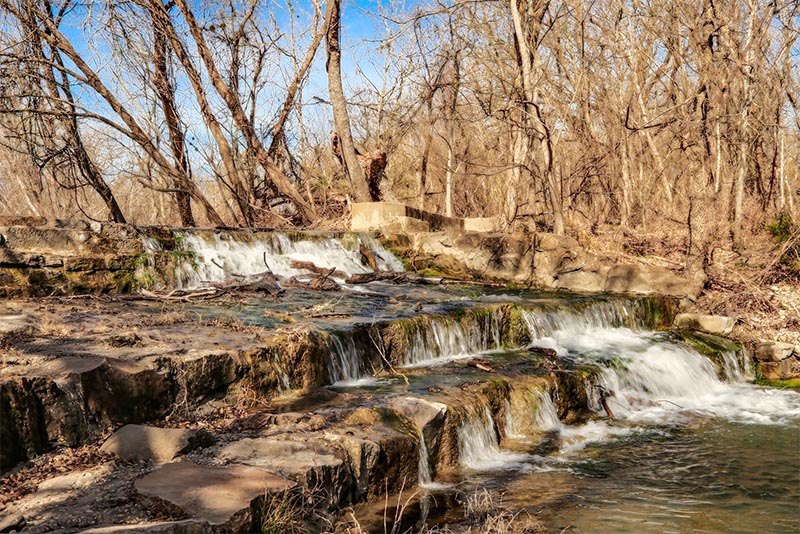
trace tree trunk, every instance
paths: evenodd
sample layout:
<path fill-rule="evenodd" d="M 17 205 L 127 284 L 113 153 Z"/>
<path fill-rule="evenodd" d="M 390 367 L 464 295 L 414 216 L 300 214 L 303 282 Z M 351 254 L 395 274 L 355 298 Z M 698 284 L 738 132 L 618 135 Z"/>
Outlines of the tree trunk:
<path fill-rule="evenodd" d="M 54 106 L 60 108 L 66 107 L 63 121 L 67 132 L 68 139 L 78 171 L 89 184 L 100 196 L 108 209 L 113 221 L 125 224 L 126 220 L 110 188 L 84 146 L 77 121 L 75 103 L 70 81 L 64 70 L 63 60 L 58 49 L 53 48 L 49 62 L 45 56 L 42 42 L 52 35 L 52 29 L 45 26 L 44 35 L 38 34 L 37 29 L 32 25 L 38 14 L 29 6 L 28 17 L 19 21 L 30 28 L 30 39 L 36 55 L 42 62 L 42 66 L 45 70 L 44 75 Z M 55 25 L 54 16 L 48 2 L 47 12 L 41 14 L 47 18 L 47 22 Z M 61 81 L 57 82 L 55 72 L 61 72 Z M 63 102 L 59 102 L 60 92 L 63 93 Z"/>
<path fill-rule="evenodd" d="M 181 129 L 174 98 L 174 88 L 169 78 L 168 65 L 168 43 L 163 29 L 158 22 L 156 14 L 151 11 L 151 15 L 154 44 L 154 84 L 159 97 L 168 131 L 169 139 L 177 171 L 183 176 L 173 178 L 175 200 L 182 226 L 189 227 L 196 226 L 191 207 L 191 198 L 186 188 L 186 184 L 192 180 L 191 169 L 186 153 L 184 131 Z"/>
<path fill-rule="evenodd" d="M 340 61 L 341 55 L 339 38 L 340 32 L 340 22 L 341 0 L 329 0 L 327 7 L 326 22 L 327 26 L 326 39 L 327 60 L 326 65 L 330 97 L 333 110 L 334 120 L 339 138 L 346 173 L 350 182 L 354 197 L 357 202 L 369 202 L 370 198 L 368 185 L 363 171 L 357 159 L 342 82 Z"/>
<path fill-rule="evenodd" d="M 233 118 L 234 122 L 241 133 L 249 149 L 253 151 L 257 161 L 278 191 L 292 202 L 305 222 L 313 222 L 317 216 L 313 206 L 308 203 L 294 186 L 289 179 L 278 167 L 268 153 L 257 133 L 254 125 L 246 115 L 237 95 L 228 87 L 219 71 L 201 30 L 186 0 L 176 0 L 176 4 L 183 15 L 201 58 L 208 72 L 209 77 L 215 89 L 225 103 Z"/>

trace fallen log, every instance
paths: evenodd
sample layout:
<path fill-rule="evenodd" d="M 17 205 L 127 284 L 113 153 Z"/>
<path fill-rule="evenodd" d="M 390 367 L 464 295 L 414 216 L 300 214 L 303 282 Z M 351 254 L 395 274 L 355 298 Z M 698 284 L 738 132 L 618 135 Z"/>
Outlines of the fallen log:
<path fill-rule="evenodd" d="M 233 280 L 228 279 L 220 283 L 211 283 L 212 287 L 223 290 L 249 292 L 265 292 L 274 296 L 283 294 L 285 291 L 280 285 L 278 277 L 269 271 L 253 275 L 231 275 L 237 279 Z"/>
<path fill-rule="evenodd" d="M 190 290 L 180 290 L 176 289 L 166 293 L 157 293 L 142 289 L 138 297 L 141 300 L 155 300 L 163 302 L 189 302 L 193 300 L 206 300 L 218 297 L 224 295 L 227 291 L 220 288 L 214 288 L 210 289 Z"/>
<path fill-rule="evenodd" d="M 336 269 L 333 268 L 325 274 L 318 274 L 306 281 L 302 280 L 295 276 L 286 281 L 284 285 L 287 287 L 303 288 L 318 291 L 336 291 L 340 290 L 339 284 L 330 278 Z"/>
<path fill-rule="evenodd" d="M 345 272 L 335 269 L 320 267 L 309 261 L 292 260 L 290 263 L 290 267 L 297 269 L 304 269 L 320 275 L 331 276 L 344 279 L 348 277 Z"/>
<path fill-rule="evenodd" d="M 495 372 L 489 360 L 480 358 L 473 358 L 466 361 L 465 364 L 483 371 L 492 373 Z"/>
<path fill-rule="evenodd" d="M 374 256 L 370 250 L 362 243 L 359 246 L 359 250 L 361 254 L 368 264 L 373 271 L 379 271 L 377 262 Z"/>
<path fill-rule="evenodd" d="M 367 273 L 357 273 L 352 275 L 346 279 L 346 282 L 350 284 L 365 284 L 376 281 L 405 282 L 408 278 L 407 273 L 389 272 L 371 272 Z"/>

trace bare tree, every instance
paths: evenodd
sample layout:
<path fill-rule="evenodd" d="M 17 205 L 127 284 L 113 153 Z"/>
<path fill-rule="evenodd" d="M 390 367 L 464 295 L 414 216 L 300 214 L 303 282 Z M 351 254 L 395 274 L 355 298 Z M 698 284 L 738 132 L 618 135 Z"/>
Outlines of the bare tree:
<path fill-rule="evenodd" d="M 340 32 L 341 0 L 329 0 L 326 7 L 326 45 L 327 55 L 326 68 L 328 75 L 328 84 L 335 123 L 345 170 L 350 182 L 354 197 L 359 202 L 366 202 L 370 200 L 368 185 L 363 171 L 357 157 L 350 126 L 350 121 L 342 82 L 341 65 Z"/>

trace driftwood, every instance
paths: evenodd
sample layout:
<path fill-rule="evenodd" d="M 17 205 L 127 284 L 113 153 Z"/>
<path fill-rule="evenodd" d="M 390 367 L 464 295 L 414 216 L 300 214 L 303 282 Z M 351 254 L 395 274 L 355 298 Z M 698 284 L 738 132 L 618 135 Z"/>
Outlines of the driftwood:
<path fill-rule="evenodd" d="M 483 371 L 492 373 L 495 372 L 489 360 L 480 358 L 473 358 L 466 361 L 465 364 Z"/>
<path fill-rule="evenodd" d="M 359 244 L 359 250 L 361 254 L 367 262 L 370 267 L 373 271 L 377 272 L 379 271 L 377 262 L 372 252 L 363 244 Z"/>
<path fill-rule="evenodd" d="M 335 268 L 331 268 L 328 272 L 314 275 L 311 279 L 307 281 L 301 280 L 295 276 L 286 281 L 284 285 L 287 287 L 303 288 L 318 291 L 336 291 L 340 290 L 339 284 L 330 278 L 335 273 Z"/>
<path fill-rule="evenodd" d="M 426 277 L 418 275 L 400 272 L 370 272 L 368 273 L 356 273 L 347 278 L 346 282 L 350 284 L 364 284 L 376 281 L 384 281 L 398 283 L 413 283 L 425 285 L 438 285 L 442 284 L 442 279 Z"/>
<path fill-rule="evenodd" d="M 289 263 L 291 267 L 297 269 L 304 269 L 320 275 L 331 276 L 342 279 L 347 278 L 347 274 L 342 271 L 334 269 L 331 272 L 331 268 L 320 267 L 311 262 L 297 260 L 293 260 Z"/>
<path fill-rule="evenodd" d="M 166 293 L 158 293 L 145 290 L 141 290 L 140 294 L 135 297 L 138 300 L 154 300 L 164 302 L 190 302 L 194 300 L 207 300 L 219 297 L 227 293 L 226 289 L 218 288 L 210 289 L 188 290 L 173 290 Z"/>
<path fill-rule="evenodd" d="M 364 284 L 376 281 L 404 282 L 408 279 L 406 273 L 388 272 L 370 272 L 368 273 L 357 273 L 352 275 L 346 279 L 346 282 L 350 284 Z"/>
<path fill-rule="evenodd" d="M 614 419 L 615 417 L 613 413 L 608 404 L 607 398 L 614 396 L 614 392 L 607 389 L 601 385 L 597 385 L 599 397 L 600 402 L 604 410 L 609 418 Z"/>
<path fill-rule="evenodd" d="M 216 283 L 210 284 L 215 288 L 232 291 L 253 292 L 265 292 L 274 296 L 281 295 L 284 291 L 279 282 L 279 278 L 270 271 L 264 272 L 252 275 L 243 275 L 233 274 L 229 275 L 236 280 L 228 279 L 220 283 Z"/>

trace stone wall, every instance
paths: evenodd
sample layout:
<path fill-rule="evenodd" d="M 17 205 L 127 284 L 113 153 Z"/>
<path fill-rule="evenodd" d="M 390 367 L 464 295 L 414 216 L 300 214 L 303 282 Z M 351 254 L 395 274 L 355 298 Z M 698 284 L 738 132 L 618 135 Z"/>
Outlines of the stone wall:
<path fill-rule="evenodd" d="M 701 292 L 702 283 L 689 281 L 667 269 L 649 265 L 621 263 L 597 257 L 582 249 L 574 238 L 545 233 L 527 234 L 462 232 L 409 232 L 385 235 L 385 242 L 398 254 L 406 258 L 412 270 L 423 271 L 431 269 L 459 278 L 515 284 L 524 286 L 583 293 L 607 293 L 645 295 L 661 295 L 694 298 Z"/>
<path fill-rule="evenodd" d="M 0 298 L 81 294 L 126 293 L 166 281 L 155 279 L 161 277 L 171 278 L 173 272 L 177 246 L 169 229 L 156 227 L 141 228 L 133 226 L 108 223 L 89 223 L 78 221 L 46 220 L 39 218 L 7 218 L 0 218 Z M 157 240 L 163 250 L 157 253 L 145 249 L 145 239 Z"/>

